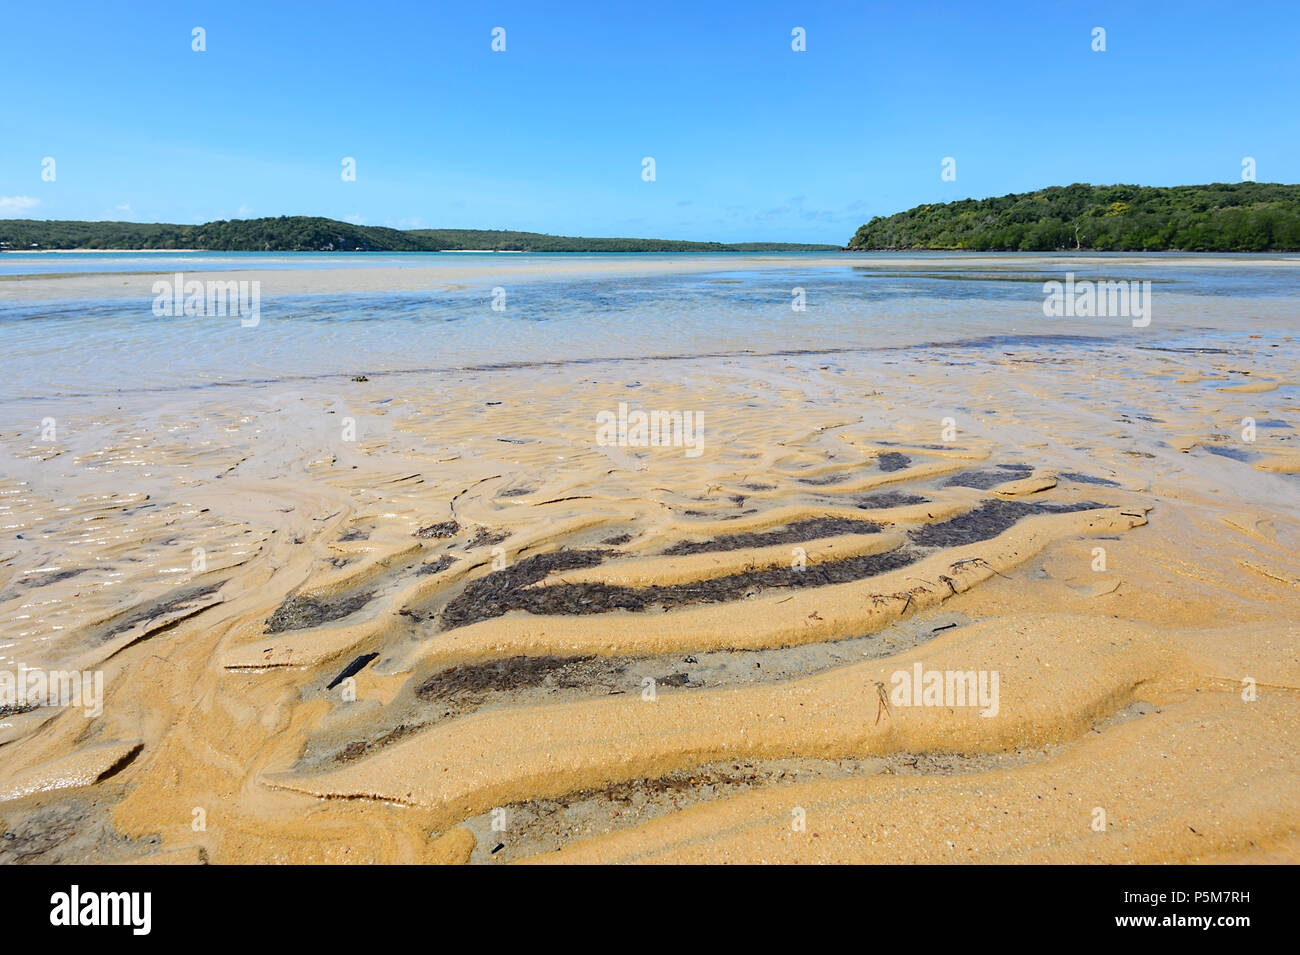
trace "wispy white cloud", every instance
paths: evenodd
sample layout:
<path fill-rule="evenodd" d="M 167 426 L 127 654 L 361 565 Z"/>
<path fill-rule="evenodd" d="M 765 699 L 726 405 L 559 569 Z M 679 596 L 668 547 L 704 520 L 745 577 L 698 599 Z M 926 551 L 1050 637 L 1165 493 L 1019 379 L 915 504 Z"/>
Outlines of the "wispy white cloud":
<path fill-rule="evenodd" d="M 0 212 L 18 212 L 32 209 L 41 204 L 40 200 L 32 197 L 24 196 L 0 196 Z"/>

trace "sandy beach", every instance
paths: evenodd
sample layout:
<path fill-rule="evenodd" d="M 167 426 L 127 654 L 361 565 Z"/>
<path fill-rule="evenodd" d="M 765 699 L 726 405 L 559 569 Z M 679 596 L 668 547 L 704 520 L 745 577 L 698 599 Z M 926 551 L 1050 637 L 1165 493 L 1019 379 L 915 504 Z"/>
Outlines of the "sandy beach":
<path fill-rule="evenodd" d="M 1295 296 L 1195 299 L 1171 285 L 1151 335 L 1113 322 L 1096 335 L 1040 325 L 1034 336 L 918 328 L 856 334 L 834 306 L 791 318 L 788 287 L 846 265 L 845 257 L 546 258 L 409 267 L 221 271 L 221 278 L 263 282 L 262 296 L 365 296 L 466 286 L 467 294 L 520 283 L 631 282 L 665 272 L 731 303 L 749 289 L 725 284 L 774 272 L 781 318 L 739 335 L 730 325 L 708 331 L 711 305 L 673 306 L 702 328 L 688 342 L 655 340 L 635 311 L 605 352 L 578 337 L 521 324 L 515 358 L 396 332 L 393 354 L 351 352 L 352 372 L 299 366 L 289 352 L 245 379 L 186 380 L 166 332 L 131 331 L 142 355 L 113 387 L 94 362 L 128 360 L 115 352 L 17 340 L 32 372 L 0 405 L 0 664 L 102 676 L 101 712 L 46 704 L 0 710 L 0 862 L 1300 862 L 1300 355 L 1294 341 Z M 946 271 L 953 276 L 1030 275 L 1022 298 L 980 307 L 1041 314 L 1040 270 L 1237 270 L 1236 260 L 1201 258 L 885 257 L 877 273 Z M 160 273 L 5 275 L 0 306 L 145 302 Z M 983 696 L 955 700 L 941 688 L 931 700 L 925 673 L 970 675 Z M 635 413 L 660 411 L 673 441 L 639 441 Z M 233 368 L 282 334 L 268 319 L 266 336 L 232 357 Z M 49 363 L 87 370 L 47 384 L 36 373 Z M 1249 260 L 1286 278 L 1295 258 Z M 220 336 L 262 333 L 223 318 Z M 346 335 L 324 321 L 311 335 Z"/>

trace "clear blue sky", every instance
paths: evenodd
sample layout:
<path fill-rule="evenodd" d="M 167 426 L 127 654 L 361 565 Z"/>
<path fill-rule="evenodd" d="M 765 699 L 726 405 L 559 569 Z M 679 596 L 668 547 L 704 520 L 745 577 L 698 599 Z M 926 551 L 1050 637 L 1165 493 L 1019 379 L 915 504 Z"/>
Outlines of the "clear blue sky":
<path fill-rule="evenodd" d="M 304 213 L 396 227 L 508 228 L 564 234 L 844 242 L 860 222 L 925 202 L 1000 194 L 1077 181 L 1163 185 L 1240 180 L 1242 157 L 1255 157 L 1259 181 L 1300 182 L 1300 3 L 838 2 L 365 2 L 6 2 L 0 16 L 0 56 L 5 80 L 0 117 L 0 217 L 194 221 Z M 342 157 L 356 158 L 357 181 L 341 181 Z M 205 28 L 207 52 L 191 51 L 191 29 Z M 807 52 L 791 51 L 792 28 L 806 29 Z M 941 159 L 956 158 L 956 182 L 941 181 Z M 506 52 L 491 51 L 491 30 L 506 28 Z M 1107 29 L 1105 53 L 1090 49 L 1096 25 Z M 656 182 L 640 177 L 644 156 L 656 159 Z M 56 181 L 41 181 L 41 162 L 55 157 Z"/>

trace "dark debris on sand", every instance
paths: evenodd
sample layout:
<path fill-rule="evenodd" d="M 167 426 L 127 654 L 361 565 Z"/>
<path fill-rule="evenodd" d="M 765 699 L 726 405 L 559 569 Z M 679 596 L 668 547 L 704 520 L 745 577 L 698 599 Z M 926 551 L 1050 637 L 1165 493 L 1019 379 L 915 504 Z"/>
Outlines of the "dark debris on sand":
<path fill-rule="evenodd" d="M 1120 487 L 1119 482 L 1110 479 L 1093 476 L 1087 474 L 1076 472 L 1062 472 L 1061 477 L 1072 482 L 1093 485 L 1112 487 Z"/>
<path fill-rule="evenodd" d="M 886 472 L 895 472 L 906 468 L 912 464 L 911 458 L 904 454 L 890 451 L 881 453 L 877 459 L 877 463 L 880 470 Z"/>
<path fill-rule="evenodd" d="M 1004 483 L 1022 478 L 1032 472 L 1030 465 L 999 465 L 992 469 L 972 469 L 961 472 L 948 478 L 941 486 L 946 487 L 965 487 L 983 490 L 987 490 Z"/>
<path fill-rule="evenodd" d="M 454 666 L 433 675 L 416 688 L 416 697 L 427 702 L 451 703 L 459 707 L 478 706 L 488 694 L 535 688 L 586 689 L 605 682 L 612 688 L 617 685 L 617 678 L 627 669 L 628 661 L 591 656 L 522 656 Z"/>
<path fill-rule="evenodd" d="M 135 839 L 127 837 L 114 827 L 100 787 L 61 792 L 58 799 L 44 805 L 38 804 L 29 809 L 13 808 L 0 823 L 0 866 L 15 865 L 76 863 L 83 864 L 92 856 L 102 863 L 118 864 L 146 849 L 157 849 L 161 840 L 157 834 Z"/>
<path fill-rule="evenodd" d="M 424 563 L 417 569 L 416 574 L 419 576 L 427 576 L 438 573 L 446 569 L 456 562 L 457 559 L 445 553 L 435 560 Z"/>
<path fill-rule="evenodd" d="M 456 520 L 448 520 L 421 528 L 414 532 L 414 536 L 424 539 L 445 539 L 453 537 L 461 528 Z"/>
<path fill-rule="evenodd" d="M 583 695 L 624 692 L 627 688 L 624 673 L 633 661 L 627 658 L 598 657 L 593 655 L 571 656 L 530 656 L 520 655 L 476 663 L 455 665 L 426 678 L 415 687 L 415 698 L 423 706 L 392 728 L 373 737 L 354 740 L 332 755 L 335 762 L 348 762 L 362 757 L 446 719 L 461 716 L 521 691 L 584 691 Z"/>
<path fill-rule="evenodd" d="M 773 530 L 722 535 L 711 540 L 702 542 L 684 541 L 674 544 L 662 552 L 666 556 L 679 556 L 768 546 L 787 543 L 801 543 L 826 537 L 847 534 L 862 534 L 879 533 L 881 526 L 874 522 L 844 518 L 813 518 L 792 523 Z"/>
<path fill-rule="evenodd" d="M 500 530 L 492 530 L 486 527 L 479 527 L 475 535 L 465 546 L 466 551 L 482 546 L 488 546 L 497 544 L 507 539 L 510 535 L 509 531 Z"/>
<path fill-rule="evenodd" d="M 993 539 L 1029 515 L 1090 510 L 1107 506 L 1091 502 L 1073 504 L 991 500 L 947 521 L 910 530 L 910 544 L 884 552 L 795 567 L 752 568 L 739 573 L 680 584 L 631 587 L 594 582 L 580 583 L 556 582 L 544 587 L 532 587 L 553 572 L 592 567 L 617 554 L 607 550 L 562 550 L 535 556 L 473 581 L 443 608 L 440 619 L 441 630 L 450 630 L 519 610 L 536 615 L 587 615 L 619 610 L 638 612 L 746 599 L 768 589 L 810 588 L 858 581 L 907 566 L 939 548 L 948 548 Z M 672 556 L 807 541 L 845 533 L 877 533 L 881 526 L 873 522 L 834 518 L 814 518 L 770 531 L 724 535 L 707 542 L 680 542 L 663 553 Z M 1015 465 L 993 472 L 1002 478 L 1021 469 Z"/>
<path fill-rule="evenodd" d="M 1048 504 L 1014 501 L 992 500 L 983 503 L 966 513 L 946 521 L 913 529 L 908 535 L 916 546 L 948 548 L 991 539 L 1009 529 L 1026 516 L 1047 513 L 1059 513 L 1095 509 L 1106 506 L 1092 502 L 1073 504 Z"/>
<path fill-rule="evenodd" d="M 141 609 L 133 611 L 118 620 L 100 638 L 105 641 L 138 625 L 166 615 L 172 612 L 185 609 L 187 605 L 207 597 L 219 590 L 227 582 L 223 581 L 184 589 L 160 601 L 152 603 Z"/>
<path fill-rule="evenodd" d="M 270 634 L 313 627 L 349 616 L 369 602 L 374 593 L 368 592 L 345 597 L 316 598 L 301 596 L 292 596 L 286 599 L 266 622 L 265 633 Z"/>
<path fill-rule="evenodd" d="M 621 610 L 640 612 L 656 607 L 665 610 L 682 605 L 726 602 L 740 599 L 767 589 L 806 588 L 856 581 L 908 565 L 922 557 L 922 552 L 906 547 L 879 553 L 801 567 L 776 567 L 750 570 L 741 573 L 683 584 L 637 588 L 599 583 L 557 584 L 528 590 L 527 585 L 510 583 L 509 570 L 497 572 L 473 583 L 444 609 L 441 621 L 444 631 L 519 610 L 538 615 L 582 615 Z"/>
<path fill-rule="evenodd" d="M 887 509 L 919 504 L 927 503 L 928 499 L 920 495 L 898 491 L 886 491 L 853 498 L 853 502 L 859 509 Z"/>
<path fill-rule="evenodd" d="M 357 740 L 350 743 L 337 753 L 334 757 L 336 761 L 348 762 L 366 755 L 370 750 L 375 750 L 412 734 L 421 728 L 421 725 L 404 723 L 396 727 L 374 740 Z"/>
<path fill-rule="evenodd" d="M 356 674 L 379 655 L 375 652 L 359 655 L 346 666 L 327 686 L 327 690 L 332 689 L 348 678 Z"/>
<path fill-rule="evenodd" d="M 827 486 L 842 483 L 852 476 L 844 471 L 838 471 L 818 476 L 802 478 L 798 479 L 801 484 L 812 486 Z"/>
<path fill-rule="evenodd" d="M 503 614 L 507 609 L 496 609 L 506 603 L 511 593 L 542 580 L 552 572 L 596 566 L 615 552 L 595 549 L 575 550 L 561 548 L 556 551 L 532 556 L 472 582 L 443 609 L 441 616 L 443 629 L 449 629 Z"/>

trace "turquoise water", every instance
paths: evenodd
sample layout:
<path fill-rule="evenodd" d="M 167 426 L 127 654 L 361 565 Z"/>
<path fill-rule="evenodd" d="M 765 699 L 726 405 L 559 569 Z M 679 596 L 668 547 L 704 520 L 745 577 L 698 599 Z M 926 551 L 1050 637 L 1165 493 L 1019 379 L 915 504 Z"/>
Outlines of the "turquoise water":
<path fill-rule="evenodd" d="M 0 288 L 0 346 L 5 357 L 0 400 L 189 389 L 217 384 L 405 371 L 470 369 L 503 364 L 905 348 L 920 359 L 931 342 L 1032 340 L 1047 345 L 1090 340 L 1216 346 L 1246 335 L 1285 337 L 1300 331 L 1300 256 L 1280 266 L 1229 256 L 1209 266 L 1182 264 L 1177 256 L 1030 256 L 909 255 L 906 269 L 899 257 L 847 255 L 829 267 L 825 253 L 738 256 L 734 268 L 721 256 L 714 271 L 689 271 L 691 255 L 637 256 L 598 254 L 587 256 L 408 254 L 97 253 L 93 254 L 0 256 L 0 275 L 219 271 L 225 269 L 280 270 L 471 263 L 489 268 L 488 274 L 443 290 L 273 295 L 270 280 L 263 284 L 258 325 L 246 329 L 236 317 L 154 316 L 151 297 L 24 301 Z M 1044 281 L 1061 278 L 1068 268 L 1079 277 L 1151 281 L 1152 325 L 1135 329 L 1126 318 L 1048 318 L 1043 315 Z M 655 271 L 620 274 L 579 274 L 593 258 L 655 267 Z M 490 269 L 545 261 L 557 277 L 493 275 Z M 504 310 L 492 309 L 494 287 L 505 289 Z M 792 309 L 795 288 L 804 289 L 805 311 Z"/>

